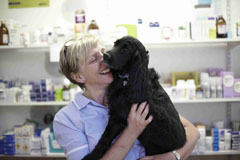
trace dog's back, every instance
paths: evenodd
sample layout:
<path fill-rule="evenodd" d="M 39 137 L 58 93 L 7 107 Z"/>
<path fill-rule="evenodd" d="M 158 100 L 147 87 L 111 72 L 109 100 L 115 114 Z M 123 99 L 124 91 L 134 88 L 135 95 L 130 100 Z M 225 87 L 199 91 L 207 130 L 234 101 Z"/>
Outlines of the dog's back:
<path fill-rule="evenodd" d="M 149 112 L 154 118 L 152 122 L 148 125 L 144 131 L 139 137 L 140 141 L 144 147 L 147 155 L 152 155 L 156 154 L 165 153 L 179 148 L 183 146 L 186 141 L 186 137 L 185 130 L 180 120 L 178 113 L 175 108 L 169 97 L 162 87 L 159 82 L 159 77 L 154 68 L 149 69 L 152 89 L 151 90 L 151 94 L 149 100 L 150 111 Z"/>

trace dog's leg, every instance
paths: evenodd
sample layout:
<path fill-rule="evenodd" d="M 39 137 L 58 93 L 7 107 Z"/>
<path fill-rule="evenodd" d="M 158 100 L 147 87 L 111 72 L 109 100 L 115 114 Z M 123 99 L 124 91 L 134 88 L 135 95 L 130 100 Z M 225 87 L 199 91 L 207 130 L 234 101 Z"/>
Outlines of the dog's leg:
<path fill-rule="evenodd" d="M 99 160 L 107 151 L 110 147 L 113 141 L 121 132 L 124 128 L 124 125 L 117 123 L 116 122 L 113 118 L 110 118 L 107 126 L 101 138 L 98 143 L 95 147 L 93 151 L 82 159 L 85 160 Z"/>

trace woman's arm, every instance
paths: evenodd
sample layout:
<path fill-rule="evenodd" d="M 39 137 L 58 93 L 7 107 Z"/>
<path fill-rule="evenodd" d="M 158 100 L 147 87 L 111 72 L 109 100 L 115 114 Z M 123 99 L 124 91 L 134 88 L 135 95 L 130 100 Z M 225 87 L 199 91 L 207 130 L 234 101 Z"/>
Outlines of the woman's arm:
<path fill-rule="evenodd" d="M 124 130 L 117 140 L 114 143 L 104 156 L 103 155 L 102 160 L 120 160 L 124 159 L 132 147 L 135 142 L 137 138 L 142 132 L 145 128 L 152 120 L 152 116 L 148 116 L 150 117 L 146 120 L 145 119 L 149 111 L 148 105 L 145 104 L 147 103 L 141 103 L 137 110 L 137 104 L 134 104 L 132 107 L 128 117 L 128 125 Z"/>
<path fill-rule="evenodd" d="M 187 140 L 184 146 L 176 151 L 181 155 L 181 160 L 185 160 L 192 152 L 192 151 L 200 136 L 200 135 L 196 127 L 189 121 L 182 116 L 180 114 L 180 119 L 184 127 L 186 132 Z M 141 159 L 142 160 L 163 160 L 161 159 L 168 160 L 176 160 L 176 158 L 172 152 L 170 152 L 166 153 L 152 156 L 147 156 Z"/>

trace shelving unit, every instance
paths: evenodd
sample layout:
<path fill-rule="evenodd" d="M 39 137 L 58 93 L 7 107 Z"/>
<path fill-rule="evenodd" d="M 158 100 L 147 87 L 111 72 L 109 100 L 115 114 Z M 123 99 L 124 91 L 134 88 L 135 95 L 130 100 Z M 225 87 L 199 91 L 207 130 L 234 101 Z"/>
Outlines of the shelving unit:
<path fill-rule="evenodd" d="M 237 46 L 240 42 L 240 38 L 237 38 L 233 39 L 220 39 L 202 40 L 163 40 L 156 42 L 149 43 L 147 42 L 143 44 L 148 48 L 166 48 L 171 47 L 182 46 L 184 47 L 189 46 L 187 47 L 194 46 L 192 47 L 201 46 L 208 46 L 225 45 L 229 45 L 232 47 L 233 47 Z M 17 49 L 40 49 L 38 48 L 45 49 L 49 49 L 50 47 L 50 45 L 44 44 L 40 45 L 36 45 L 22 46 L 0 46 L 0 50 Z M 110 48 L 114 45 L 113 44 L 107 43 L 103 44 L 108 48 Z"/>
<path fill-rule="evenodd" d="M 237 151 L 233 150 L 225 150 L 227 151 L 223 150 L 225 151 L 207 151 L 203 153 L 194 153 L 191 155 L 198 155 L 202 156 L 211 155 L 239 155 L 240 153 L 240 151 L 235 150 Z"/>
<path fill-rule="evenodd" d="M 207 99 L 194 99 L 190 100 L 180 99 L 174 99 L 171 101 L 175 104 L 183 104 L 200 103 L 221 103 L 238 102 L 236 103 L 240 102 L 240 98 L 211 98 Z M 1 102 L 0 107 L 9 106 L 13 107 L 28 106 L 65 106 L 70 102 L 68 101 L 56 101 L 52 102 L 26 102 L 8 103 L 2 103 Z"/>
<path fill-rule="evenodd" d="M 208 151 L 201 153 L 193 153 L 190 155 L 195 156 L 205 156 L 210 155 L 208 156 L 215 155 L 238 155 L 240 154 L 239 151 L 229 150 L 225 150 L 227 151 Z M 17 154 L 10 157 L 39 157 L 52 158 L 50 157 L 58 158 L 62 158 L 67 157 L 63 154 L 55 154 L 53 153 L 49 155 L 38 154 L 28 155 L 17 155 Z M 0 155 L 0 159 L 1 157 L 5 157 L 9 155 Z"/>
<path fill-rule="evenodd" d="M 151 43 L 143 43 L 147 49 L 155 49 L 168 48 L 177 47 L 181 48 L 188 47 L 225 47 L 227 50 L 227 69 L 231 71 L 231 50 L 240 44 L 240 38 L 236 39 L 225 39 L 203 40 L 196 40 L 174 41 L 163 41 Z M 209 98 L 211 99 L 195 99 L 191 100 L 179 99 L 174 99 L 172 100 L 174 104 L 202 104 L 226 103 L 226 119 L 228 124 L 231 120 L 231 103 L 240 103 L 240 98 L 213 98 L 215 99 Z M 61 107 L 65 106 L 70 102 L 66 101 L 62 101 L 60 102 L 32 102 L 24 103 L 26 102 L 16 103 L 10 103 L 0 102 L 0 108 L 7 107 L 11 108 L 16 107 L 18 108 L 24 106 L 30 106 L 28 107 L 35 106 L 43 107 L 50 106 L 56 106 Z M 44 52 L 50 52 L 50 45 L 35 45 L 33 46 L 0 46 L 0 55 L 1 51 L 6 52 L 6 51 L 17 52 L 33 51 L 38 50 L 39 53 Z M 228 151 L 207 151 L 203 153 L 193 153 L 192 156 L 218 156 L 225 155 L 229 156 L 240 155 L 240 151 L 234 151 L 230 150 Z M 11 157 L 21 159 L 21 157 L 30 157 L 28 158 L 37 157 L 43 157 L 47 158 L 51 157 L 64 159 L 66 155 L 56 155 L 15 155 Z M 114 45 L 112 44 L 105 44 L 108 50 Z M 0 159 L 7 157 L 11 156 L 0 155 Z"/>

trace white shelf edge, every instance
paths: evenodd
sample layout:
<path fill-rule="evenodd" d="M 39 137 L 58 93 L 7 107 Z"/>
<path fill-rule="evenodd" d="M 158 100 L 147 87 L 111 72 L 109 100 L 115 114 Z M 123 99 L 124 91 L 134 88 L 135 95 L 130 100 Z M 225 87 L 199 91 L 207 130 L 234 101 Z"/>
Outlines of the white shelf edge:
<path fill-rule="evenodd" d="M 192 153 L 191 156 L 205 156 L 207 155 L 211 156 L 218 155 L 240 155 L 240 150 L 227 150 L 225 151 L 208 151 L 201 153 Z M 39 154 L 27 155 L 22 155 L 18 154 L 12 156 L 14 157 L 67 157 L 63 154 L 58 154 L 52 153 L 48 155 Z M 0 157 L 9 156 L 11 155 L 0 155 Z"/>
<path fill-rule="evenodd" d="M 190 155 L 197 156 L 202 156 L 211 155 L 209 156 L 214 155 L 240 155 L 240 150 L 228 150 L 224 151 L 208 151 L 201 153 L 193 153 Z"/>
<path fill-rule="evenodd" d="M 208 99 L 196 99 L 190 100 L 172 99 L 172 101 L 174 104 L 189 103 L 216 103 L 231 102 L 240 102 L 240 98 L 210 98 Z"/>
<path fill-rule="evenodd" d="M 43 44 L 41 45 L 32 45 L 26 46 L 16 45 L 12 45 L 6 46 L 8 45 L 4 46 L 0 46 L 0 49 L 29 49 L 44 48 L 48 48 L 51 46 L 44 44 L 46 45 Z"/>
<path fill-rule="evenodd" d="M 231 39 L 220 39 L 202 40 L 183 40 L 185 41 L 177 40 L 162 40 L 153 42 L 149 42 L 143 43 L 146 47 L 159 47 L 163 45 L 182 45 L 201 44 L 208 44 L 209 46 L 209 42 L 211 44 L 231 43 L 240 43 L 240 38 L 235 38 Z M 50 45 L 44 44 L 40 44 L 42 45 L 38 45 L 20 46 L 21 45 L 17 46 L 12 45 L 6 46 L 0 46 L 0 49 L 27 49 L 44 48 L 50 48 Z M 113 43 L 105 43 L 104 45 L 107 47 L 109 47 L 113 46 Z"/>
<path fill-rule="evenodd" d="M 21 102 L 17 103 L 19 102 L 13 103 L 1 103 L 0 106 L 64 106 L 68 104 L 70 102 L 68 101 L 60 101 L 58 102 Z"/>
<path fill-rule="evenodd" d="M 0 155 L 0 157 L 6 157 L 4 156 L 8 157 L 6 156 L 17 157 L 47 157 L 45 158 L 50 157 L 54 157 L 52 158 L 58 157 L 56 158 L 60 157 L 64 157 L 63 158 L 67 156 L 63 153 L 52 153 L 50 154 L 45 155 L 47 154 L 28 154 L 30 155 L 26 154 L 25 155 L 23 154 L 8 155 Z"/>
<path fill-rule="evenodd" d="M 202 103 L 217 103 L 234 102 L 240 102 L 240 98 L 217 98 L 213 99 L 209 98 L 211 99 L 202 99 L 186 100 L 178 100 L 174 99 L 171 101 L 175 104 L 184 104 L 189 103 L 187 104 Z M 0 107 L 3 106 L 64 106 L 71 102 L 68 101 L 61 101 L 57 102 L 28 102 L 12 103 L 8 103 L 0 102 Z"/>

